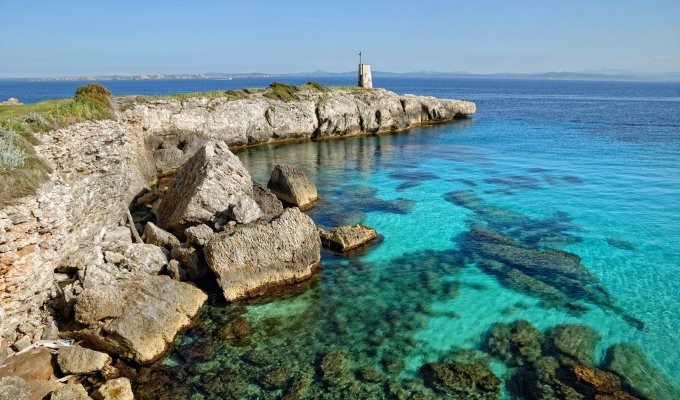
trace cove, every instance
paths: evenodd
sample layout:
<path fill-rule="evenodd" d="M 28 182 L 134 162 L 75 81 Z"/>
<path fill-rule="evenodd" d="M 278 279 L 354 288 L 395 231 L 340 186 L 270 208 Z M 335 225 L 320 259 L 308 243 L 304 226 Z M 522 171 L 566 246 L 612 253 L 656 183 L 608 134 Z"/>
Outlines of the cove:
<path fill-rule="evenodd" d="M 285 162 L 304 170 L 318 188 L 321 201 L 308 213 L 318 226 L 329 227 L 359 222 L 375 228 L 385 239 L 347 257 L 323 251 L 321 272 L 304 284 L 246 303 L 226 304 L 214 294 L 194 327 L 176 340 L 174 352 L 155 366 L 131 371 L 140 398 L 404 398 L 433 395 L 422 383 L 424 363 L 444 360 L 488 365 L 501 380 L 502 397 L 518 397 L 511 383 L 534 372 L 494 357 L 487 341 L 493 326 L 525 319 L 547 337 L 558 324 L 584 324 L 596 333 L 593 363 L 602 364 L 611 345 L 624 342 L 638 345 L 663 378 L 655 384 L 663 394 L 680 364 L 680 358 L 672 350 L 679 316 L 668 311 L 680 308 L 680 299 L 672 294 L 680 282 L 673 272 L 678 262 L 678 205 L 677 145 L 660 148 L 609 140 L 563 122 L 482 117 L 398 134 L 252 148 L 237 154 L 255 179 L 265 184 L 274 165 Z M 535 252 L 559 251 L 578 257 L 579 275 L 529 270 L 492 254 L 469 252 L 470 234 L 476 230 L 492 230 Z M 527 290 L 511 268 L 543 284 L 546 290 Z M 468 201 L 452 199 L 451 193 L 469 193 Z M 501 262 L 502 274 L 488 265 Z"/>

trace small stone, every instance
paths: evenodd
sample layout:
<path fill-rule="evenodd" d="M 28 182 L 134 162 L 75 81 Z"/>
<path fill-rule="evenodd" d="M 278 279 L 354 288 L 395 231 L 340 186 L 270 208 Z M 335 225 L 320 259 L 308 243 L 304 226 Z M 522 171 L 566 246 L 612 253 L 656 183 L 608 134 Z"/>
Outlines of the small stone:
<path fill-rule="evenodd" d="M 9 376 L 0 378 L 0 400 L 31 400 L 31 390 L 28 384 L 24 379 L 14 376 Z"/>
<path fill-rule="evenodd" d="M 17 340 L 13 345 L 14 349 L 17 351 L 21 351 L 29 347 L 32 343 L 30 336 L 26 335 L 24 335 L 21 339 Z"/>
<path fill-rule="evenodd" d="M 214 234 L 214 230 L 205 224 L 199 224 L 201 225 L 194 226 L 187 229 L 184 232 L 188 242 L 194 245 L 201 247 L 205 246 L 209 241 Z"/>
<path fill-rule="evenodd" d="M 68 384 L 58 389 L 52 393 L 50 399 L 53 400 L 91 400 L 82 384 Z"/>
<path fill-rule="evenodd" d="M 366 244 L 374 239 L 378 237 L 376 230 L 372 228 L 358 224 L 351 226 L 342 226 L 329 230 L 319 229 L 319 233 L 322 245 L 328 248 L 339 251 L 348 251 Z"/>
<path fill-rule="evenodd" d="M 166 248 L 171 249 L 175 246 L 180 244 L 180 241 L 175 236 L 168 232 L 158 227 L 151 222 L 147 222 L 144 228 L 144 232 L 142 238 L 147 244 L 152 244 L 157 246 Z"/>
<path fill-rule="evenodd" d="M 186 280 L 186 272 L 181 266 L 179 261 L 173 259 L 169 262 L 167 271 L 169 276 L 173 279 L 179 281 Z"/>
<path fill-rule="evenodd" d="M 108 354 L 99 352 L 85 348 L 74 346 L 66 346 L 59 349 L 57 360 L 60 369 L 63 374 L 86 374 L 95 373 L 103 369 L 106 365 L 111 363 L 111 358 Z"/>
<path fill-rule="evenodd" d="M 92 394 L 92 398 L 95 400 L 134 400 L 134 396 L 129 379 L 125 378 L 117 378 L 119 379 L 110 380 L 105 383 Z"/>

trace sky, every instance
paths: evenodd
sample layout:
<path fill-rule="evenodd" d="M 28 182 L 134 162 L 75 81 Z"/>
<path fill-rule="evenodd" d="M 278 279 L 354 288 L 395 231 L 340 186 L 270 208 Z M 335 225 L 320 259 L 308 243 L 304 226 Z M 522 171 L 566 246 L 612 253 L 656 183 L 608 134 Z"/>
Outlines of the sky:
<path fill-rule="evenodd" d="M 426 71 L 488 73 L 506 72 L 523 73 L 552 71 L 625 70 L 649 72 L 680 71 L 680 0 L 560 0 L 376 1 L 284 0 L 184 1 L 72 0 L 66 1 L 0 0 L 0 77 L 27 77 L 225 72 L 230 73 L 248 72 L 281 73 L 322 71 L 343 72 L 355 70 L 359 51 L 374 70 L 396 72 Z"/>

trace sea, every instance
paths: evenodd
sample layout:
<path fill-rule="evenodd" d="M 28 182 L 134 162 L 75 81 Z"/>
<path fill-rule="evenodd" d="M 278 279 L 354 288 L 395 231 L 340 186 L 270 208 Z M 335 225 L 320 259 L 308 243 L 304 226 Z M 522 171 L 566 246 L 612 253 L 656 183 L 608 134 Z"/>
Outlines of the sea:
<path fill-rule="evenodd" d="M 661 375 L 680 388 L 680 133 L 680 83 L 419 78 L 375 78 L 375 85 L 395 92 L 475 101 L 478 113 L 459 121 L 395 134 L 259 147 L 237 153 L 255 180 L 266 183 L 275 164 L 287 163 L 304 170 L 317 186 L 321 200 L 307 213 L 323 228 L 359 223 L 375 228 L 381 238 L 364 249 L 345 255 L 322 251 L 322 270 L 310 281 L 246 303 L 226 304 L 215 290 L 195 326 L 176 339 L 174 351 L 151 368 L 133 368 L 139 398 L 280 398 L 303 386 L 301 398 L 333 398 L 338 386 L 362 383 L 370 398 L 388 398 L 388 391 L 415 386 L 424 364 L 438 361 L 465 360 L 486 364 L 506 384 L 521 370 L 504 362 L 489 342 L 492 328 L 525 319 L 547 337 L 558 325 L 572 324 L 594 343 L 594 365 L 605 365 L 609 347 L 623 342 L 638 346 Z M 223 80 L 102 81 L 115 95 L 153 95 L 267 86 L 273 78 Z M 71 96 L 82 82 L 0 81 L 0 98 L 16 97 L 25 102 Z M 313 80 L 329 85 L 353 85 L 354 78 L 300 77 L 278 79 L 298 85 Z M 487 246 L 483 234 L 498 235 L 511 246 Z M 539 256 L 546 252 L 554 255 L 549 269 Z M 390 389 L 370 389 L 371 382 L 387 382 Z M 504 386 L 503 398 L 513 398 L 513 393 Z M 537 264 L 521 260 L 537 256 Z"/>

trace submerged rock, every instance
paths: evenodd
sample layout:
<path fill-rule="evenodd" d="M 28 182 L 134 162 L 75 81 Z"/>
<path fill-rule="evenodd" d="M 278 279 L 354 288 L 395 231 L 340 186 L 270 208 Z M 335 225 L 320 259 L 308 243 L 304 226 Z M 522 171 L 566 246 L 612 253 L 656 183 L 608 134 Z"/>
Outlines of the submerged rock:
<path fill-rule="evenodd" d="M 635 251 L 636 249 L 635 245 L 626 239 L 613 237 L 606 237 L 606 241 L 610 246 L 624 250 L 631 251 Z"/>
<path fill-rule="evenodd" d="M 215 274 L 227 300 L 234 300 L 254 295 L 270 286 L 304 280 L 310 276 L 318 266 L 320 259 L 320 241 L 313 221 L 296 208 L 289 208 L 271 222 L 261 221 L 255 224 L 238 226 L 232 231 L 219 233 L 213 237 L 204 250 L 207 264 Z"/>
<path fill-rule="evenodd" d="M 167 276 L 155 276 L 140 274 L 121 275 L 111 270 L 92 271 L 88 268 L 84 290 L 76 297 L 74 309 L 76 321 L 86 326 L 73 334 L 89 341 L 97 348 L 110 353 L 118 354 L 124 358 L 142 364 L 147 364 L 156 360 L 165 353 L 177 333 L 190 324 L 191 318 L 195 316 L 207 298 L 206 294 L 194 286 L 174 280 Z M 87 275 L 99 276 L 88 283 Z"/>
<path fill-rule="evenodd" d="M 63 375 L 74 374 L 86 374 L 95 373 L 101 370 L 107 365 L 111 363 L 111 358 L 108 354 L 99 352 L 85 348 L 76 346 L 64 346 L 59 349 L 57 358 L 57 362 Z"/>
<path fill-rule="evenodd" d="M 346 387 L 354 378 L 350 369 L 350 361 L 347 357 L 346 353 L 341 351 L 335 351 L 326 354 L 322 359 L 320 366 L 324 380 L 331 386 L 338 387 Z"/>
<path fill-rule="evenodd" d="M 586 366 L 577 365 L 569 369 L 573 374 L 574 387 L 585 396 L 589 398 L 612 400 L 634 400 L 637 398 L 622 390 L 620 380 L 615 374 Z"/>
<path fill-rule="evenodd" d="M 537 360 L 541 355 L 541 332 L 525 320 L 518 320 L 509 324 L 503 323 L 497 323 L 492 326 L 490 330 L 486 345 L 489 351 L 489 353 L 511 366 L 520 366 Z"/>
<path fill-rule="evenodd" d="M 488 366 L 480 364 L 455 364 L 429 363 L 422 366 L 419 373 L 423 378 L 427 386 L 440 393 L 457 398 L 464 398 L 485 400 L 500 399 L 500 379 L 495 376 Z"/>
<path fill-rule="evenodd" d="M 361 224 L 350 226 L 343 226 L 334 228 L 330 230 L 319 229 L 319 235 L 323 246 L 338 251 L 348 251 L 364 245 L 378 237 L 376 230 Z"/>
<path fill-rule="evenodd" d="M 183 235 L 186 228 L 204 223 L 213 224 L 228 211 L 239 223 L 250 223 L 261 216 L 259 208 L 252 198 L 252 183 L 250 175 L 238 158 L 228 148 L 224 142 L 214 142 L 202 147 L 180 168 L 174 181 L 163 198 L 157 211 L 158 225 L 179 236 Z"/>
<path fill-rule="evenodd" d="M 299 207 L 303 209 L 309 207 L 313 202 L 317 200 L 318 196 L 316 187 L 309 181 L 304 172 L 289 165 L 280 164 L 275 166 L 267 185 L 267 187 L 278 199 L 287 204 Z"/>
<path fill-rule="evenodd" d="M 547 331 L 545 337 L 545 347 L 546 353 L 557 358 L 562 365 L 580 365 L 591 366 L 595 365 L 595 348 L 601 337 L 597 332 L 588 326 L 583 324 L 562 324 L 554 327 Z"/>
<path fill-rule="evenodd" d="M 669 378 L 657 367 L 650 362 L 640 347 L 631 344 L 621 343 L 610 347 L 607 351 L 605 363 L 605 368 L 615 373 L 621 377 L 626 387 L 630 389 L 634 394 L 648 400 L 675 399 L 680 398 L 680 391 L 673 384 Z"/>

